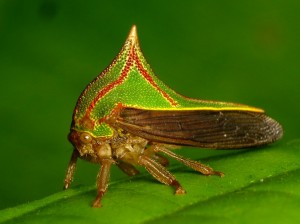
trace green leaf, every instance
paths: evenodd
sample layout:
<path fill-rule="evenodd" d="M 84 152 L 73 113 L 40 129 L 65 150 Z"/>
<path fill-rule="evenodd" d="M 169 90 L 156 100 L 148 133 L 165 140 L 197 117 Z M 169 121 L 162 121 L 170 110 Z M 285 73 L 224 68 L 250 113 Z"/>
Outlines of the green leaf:
<path fill-rule="evenodd" d="M 300 205 L 300 159 L 300 140 L 295 140 L 287 144 L 282 143 L 263 148 L 239 151 L 216 151 L 215 156 L 208 157 L 200 160 L 219 170 L 225 172 L 225 178 L 214 176 L 206 177 L 190 170 L 182 165 L 171 166 L 170 169 L 187 191 L 187 195 L 173 196 L 173 189 L 156 182 L 147 174 L 138 176 L 131 179 L 126 179 L 112 182 L 107 193 L 103 199 L 103 207 L 99 209 L 90 207 L 96 193 L 95 187 L 79 187 L 58 193 L 37 201 L 0 211 L 0 222 L 11 223 L 147 223 L 181 223 L 185 222 L 192 223 L 204 222 L 211 223 L 300 223 L 299 213 Z M 200 154 L 198 149 L 192 151 Z"/>

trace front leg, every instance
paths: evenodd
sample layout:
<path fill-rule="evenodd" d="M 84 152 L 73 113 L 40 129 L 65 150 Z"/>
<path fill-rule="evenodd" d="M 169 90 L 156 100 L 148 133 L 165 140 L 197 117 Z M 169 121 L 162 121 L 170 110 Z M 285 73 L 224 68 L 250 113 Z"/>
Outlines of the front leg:
<path fill-rule="evenodd" d="M 114 162 L 112 160 L 108 159 L 104 159 L 101 161 L 101 165 L 100 170 L 97 176 L 97 187 L 98 193 L 96 198 L 93 203 L 93 207 L 101 207 L 101 200 L 106 191 L 108 186 L 108 182 L 110 177 L 110 170 L 111 166 Z"/>
<path fill-rule="evenodd" d="M 74 173 L 76 168 L 76 164 L 79 156 L 79 153 L 77 149 L 74 149 L 69 163 L 66 175 L 64 182 L 64 189 L 68 189 L 73 179 Z"/>

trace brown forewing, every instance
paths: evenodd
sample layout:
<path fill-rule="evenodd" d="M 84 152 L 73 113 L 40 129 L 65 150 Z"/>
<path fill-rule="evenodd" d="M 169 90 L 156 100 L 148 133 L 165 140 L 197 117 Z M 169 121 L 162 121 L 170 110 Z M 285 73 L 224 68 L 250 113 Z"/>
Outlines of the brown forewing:
<path fill-rule="evenodd" d="M 148 110 L 132 108 L 122 108 L 118 116 L 115 121 L 115 125 L 130 133 L 144 138 L 154 142 L 160 142 L 170 144 L 194 146 L 209 148 L 240 148 L 257 146 L 267 144 L 273 142 L 282 136 L 282 127 L 276 121 L 264 114 L 250 111 L 220 110 L 221 111 L 207 110 L 169 111 L 163 110 Z"/>

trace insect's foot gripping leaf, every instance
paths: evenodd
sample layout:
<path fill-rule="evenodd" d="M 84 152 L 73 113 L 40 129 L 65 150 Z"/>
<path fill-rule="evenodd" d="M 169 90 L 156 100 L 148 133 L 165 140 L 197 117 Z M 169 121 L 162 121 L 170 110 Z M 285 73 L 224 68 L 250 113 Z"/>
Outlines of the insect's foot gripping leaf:
<path fill-rule="evenodd" d="M 226 176 L 225 175 L 224 173 L 219 171 L 214 171 L 214 169 L 211 173 L 211 174 L 208 175 L 216 175 L 222 177 Z"/>
<path fill-rule="evenodd" d="M 177 195 L 181 195 L 186 194 L 186 192 L 182 187 L 178 181 L 173 181 L 175 182 L 172 182 L 171 186 L 175 187 L 175 194 Z"/>

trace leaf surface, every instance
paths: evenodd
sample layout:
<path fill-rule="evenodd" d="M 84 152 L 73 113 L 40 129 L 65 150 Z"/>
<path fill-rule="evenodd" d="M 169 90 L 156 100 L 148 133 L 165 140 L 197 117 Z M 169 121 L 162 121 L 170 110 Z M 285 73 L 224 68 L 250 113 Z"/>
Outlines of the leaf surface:
<path fill-rule="evenodd" d="M 169 167 L 187 191 L 186 195 L 175 196 L 172 189 L 153 180 L 148 174 L 140 175 L 136 177 L 112 182 L 107 193 L 103 199 L 103 207 L 99 209 L 92 208 L 91 203 L 96 194 L 94 186 L 73 188 L 30 203 L 0 211 L 0 221 L 6 223 L 111 223 L 181 223 L 185 222 L 192 223 L 200 222 L 213 223 L 261 223 L 267 222 L 278 223 L 296 223 L 300 221 L 299 213 L 300 203 L 300 182 L 299 178 L 300 170 L 300 140 L 294 140 L 287 144 L 278 144 L 263 148 L 239 151 L 232 151 L 216 156 L 208 157 L 200 160 L 218 170 L 225 172 L 225 178 L 214 176 L 207 177 L 194 172 L 180 164 Z"/>

